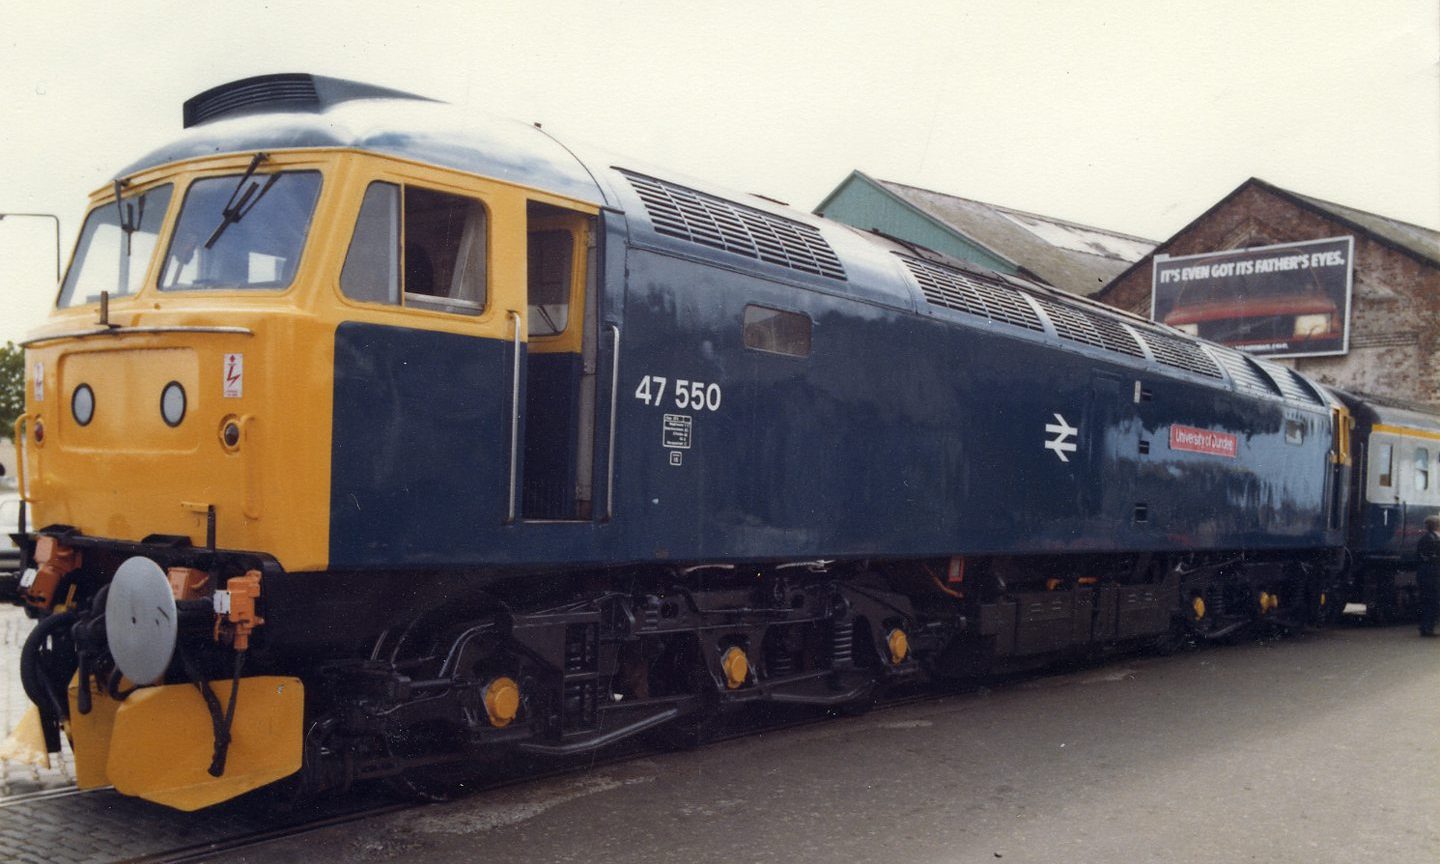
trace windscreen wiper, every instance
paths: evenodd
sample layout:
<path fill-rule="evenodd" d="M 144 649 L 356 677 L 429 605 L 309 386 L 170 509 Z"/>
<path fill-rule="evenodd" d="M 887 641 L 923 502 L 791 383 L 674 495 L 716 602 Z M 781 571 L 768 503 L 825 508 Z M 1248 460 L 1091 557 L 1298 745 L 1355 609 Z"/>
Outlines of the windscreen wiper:
<path fill-rule="evenodd" d="M 250 181 L 259 165 L 268 158 L 268 154 L 259 151 L 254 157 L 222 210 L 222 220 L 203 245 L 207 249 L 211 249 L 227 228 L 243 219 L 278 180 L 279 173 L 270 175 L 263 187 L 258 183 Z"/>
<path fill-rule="evenodd" d="M 126 256 L 130 254 L 130 243 L 133 233 L 138 229 L 140 220 L 135 211 L 134 203 L 122 202 L 123 189 L 129 183 L 121 179 L 116 179 L 114 183 L 115 203 L 118 216 L 119 227 L 126 236 Z M 141 206 L 143 215 L 143 197 L 141 197 Z"/>

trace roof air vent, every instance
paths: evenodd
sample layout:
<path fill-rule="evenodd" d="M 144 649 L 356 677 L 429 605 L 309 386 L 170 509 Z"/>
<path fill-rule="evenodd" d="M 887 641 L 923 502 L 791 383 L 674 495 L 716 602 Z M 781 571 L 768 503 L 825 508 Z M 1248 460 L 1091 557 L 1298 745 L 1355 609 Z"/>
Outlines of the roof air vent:
<path fill-rule="evenodd" d="M 362 83 L 301 73 L 279 73 L 248 78 L 217 86 L 186 100 L 183 106 L 183 125 L 187 128 L 219 118 L 248 113 L 281 112 L 317 112 L 344 101 L 372 98 L 398 98 L 427 100 L 416 95 Z"/>

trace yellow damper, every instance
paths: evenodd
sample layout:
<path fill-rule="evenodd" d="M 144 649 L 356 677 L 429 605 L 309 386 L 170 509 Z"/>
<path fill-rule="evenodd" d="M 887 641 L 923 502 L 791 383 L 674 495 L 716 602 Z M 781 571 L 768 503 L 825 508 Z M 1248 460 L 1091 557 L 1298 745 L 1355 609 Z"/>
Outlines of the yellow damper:
<path fill-rule="evenodd" d="M 214 778 L 209 772 L 214 752 L 213 726 L 205 702 L 192 683 L 141 688 L 129 696 L 118 708 L 110 740 L 107 776 L 118 791 L 188 812 L 224 801 L 285 777 L 299 770 L 302 761 L 304 688 L 298 678 L 274 676 L 242 678 L 227 757 L 222 775 Z M 222 679 L 208 683 L 224 710 L 228 707 L 232 682 Z"/>
<path fill-rule="evenodd" d="M 909 651 L 908 638 L 904 631 L 899 628 L 894 628 L 888 633 L 887 644 L 890 654 L 891 665 L 898 665 L 906 659 Z"/>
<path fill-rule="evenodd" d="M 732 646 L 727 650 L 722 659 L 722 666 L 726 679 L 727 689 L 737 689 L 745 683 L 749 673 L 748 659 L 743 649 L 737 646 Z"/>
<path fill-rule="evenodd" d="M 489 721 L 498 729 L 509 725 L 517 715 L 520 702 L 519 686 L 510 678 L 502 676 L 490 681 L 484 689 L 483 700 Z"/>
<path fill-rule="evenodd" d="M 1191 606 L 1194 616 L 1197 621 L 1203 620 L 1206 614 L 1207 609 L 1203 597 L 1199 596 L 1195 596 L 1192 600 Z"/>

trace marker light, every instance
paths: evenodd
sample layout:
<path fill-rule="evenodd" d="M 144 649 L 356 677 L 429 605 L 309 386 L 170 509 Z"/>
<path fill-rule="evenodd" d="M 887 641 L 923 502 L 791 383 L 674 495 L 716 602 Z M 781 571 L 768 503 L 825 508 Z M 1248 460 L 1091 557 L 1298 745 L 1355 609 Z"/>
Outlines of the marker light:
<path fill-rule="evenodd" d="M 95 406 L 95 400 L 93 392 L 88 384 L 80 384 L 73 393 L 71 402 L 72 414 L 76 422 L 82 427 L 88 425 L 93 418 Z"/>
<path fill-rule="evenodd" d="M 162 392 L 161 405 L 162 418 L 169 427 L 177 427 L 184 418 L 187 407 L 187 398 L 183 387 L 177 382 L 172 381 L 166 385 Z"/>

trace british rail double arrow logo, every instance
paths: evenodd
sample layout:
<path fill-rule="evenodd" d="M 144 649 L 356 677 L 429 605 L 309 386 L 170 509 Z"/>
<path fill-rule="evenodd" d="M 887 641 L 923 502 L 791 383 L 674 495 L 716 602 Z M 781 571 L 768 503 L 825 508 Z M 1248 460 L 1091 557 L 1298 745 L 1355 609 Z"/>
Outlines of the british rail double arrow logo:
<path fill-rule="evenodd" d="M 1055 413 L 1054 417 L 1057 423 L 1045 425 L 1045 432 L 1056 436 L 1045 443 L 1044 447 L 1053 451 L 1062 462 L 1069 462 L 1067 453 L 1077 451 L 1077 444 L 1071 439 L 1078 434 L 1078 428 L 1070 426 L 1062 415 Z"/>

